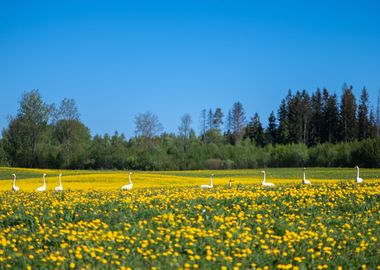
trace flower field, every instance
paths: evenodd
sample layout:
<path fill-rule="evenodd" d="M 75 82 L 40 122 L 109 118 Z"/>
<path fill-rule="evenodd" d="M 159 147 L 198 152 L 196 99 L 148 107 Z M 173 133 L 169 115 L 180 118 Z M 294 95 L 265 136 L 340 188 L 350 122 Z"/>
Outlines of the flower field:
<path fill-rule="evenodd" d="M 9 192 L 9 183 L 1 180 L 0 203 L 0 269 L 249 269 L 380 269 L 380 183 L 375 176 L 361 185 L 354 184 L 353 181 L 312 179 L 313 186 L 302 186 L 290 177 L 284 180 L 277 178 L 270 182 L 277 183 L 275 188 L 264 188 L 259 183 L 259 176 L 250 182 L 245 172 L 237 171 L 231 189 L 226 183 L 227 177 L 215 177 L 215 188 L 203 191 L 196 185 L 207 182 L 206 172 L 194 172 L 193 176 L 181 173 L 136 173 L 133 191 L 120 191 L 119 187 L 125 182 L 117 179 L 125 178 L 126 172 L 105 172 L 101 177 L 94 173 L 64 171 L 64 192 L 56 193 L 51 190 L 56 183 L 48 182 L 48 191 L 40 193 L 32 192 L 41 182 L 33 175 L 34 171 L 19 169 L 18 175 L 25 174 L 22 180 L 17 182 L 23 192 Z M 47 171 L 53 176 L 57 171 Z"/>

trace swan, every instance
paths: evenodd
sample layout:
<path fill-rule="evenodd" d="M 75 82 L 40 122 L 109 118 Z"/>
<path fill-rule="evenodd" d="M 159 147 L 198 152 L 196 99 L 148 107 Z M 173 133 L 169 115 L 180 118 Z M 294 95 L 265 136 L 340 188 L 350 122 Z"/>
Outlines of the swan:
<path fill-rule="evenodd" d="M 214 175 L 215 174 L 211 174 L 210 179 L 210 185 L 201 185 L 200 187 L 203 189 L 208 189 L 213 188 L 212 178 Z"/>
<path fill-rule="evenodd" d="M 131 190 L 133 186 L 133 182 L 132 184 L 131 178 L 132 172 L 129 172 L 129 180 L 130 184 L 125 185 L 120 189 L 125 190 Z"/>
<path fill-rule="evenodd" d="M 275 186 L 275 184 L 266 182 L 266 175 L 265 171 L 261 171 L 262 174 L 263 172 L 263 178 L 262 185 L 265 186 L 271 186 L 271 187 Z"/>
<path fill-rule="evenodd" d="M 357 171 L 356 183 L 363 183 L 363 179 L 359 177 L 359 167 L 357 166 L 354 167 L 358 170 Z"/>
<path fill-rule="evenodd" d="M 44 182 L 43 186 L 37 188 L 36 191 L 42 192 L 46 190 L 46 179 L 45 178 L 46 174 L 43 174 L 43 180 Z"/>
<path fill-rule="evenodd" d="M 63 191 L 63 189 L 61 179 L 62 174 L 60 173 L 58 177 L 59 179 L 59 186 L 55 187 L 55 191 L 58 192 L 59 191 Z"/>
<path fill-rule="evenodd" d="M 15 192 L 19 191 L 19 187 L 16 186 L 16 175 L 14 174 L 12 174 L 14 178 L 13 180 L 12 191 L 16 191 Z"/>
<path fill-rule="evenodd" d="M 311 185 L 311 182 L 310 181 L 306 179 L 306 172 L 305 174 L 306 168 L 303 168 L 303 173 L 302 184 Z"/>

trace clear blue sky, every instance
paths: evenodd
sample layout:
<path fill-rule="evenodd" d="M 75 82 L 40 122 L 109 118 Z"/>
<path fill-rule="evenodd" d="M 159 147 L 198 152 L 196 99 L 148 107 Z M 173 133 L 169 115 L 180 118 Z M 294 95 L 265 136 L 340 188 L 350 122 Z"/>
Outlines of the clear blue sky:
<path fill-rule="evenodd" d="M 193 118 L 193 126 L 197 131 L 200 111 L 204 108 L 220 107 L 226 112 L 236 100 L 242 102 L 249 117 L 258 111 L 264 123 L 272 110 L 277 110 L 279 103 L 289 89 L 314 91 L 318 87 L 326 87 L 340 95 L 343 82 L 353 85 L 357 96 L 365 84 L 374 106 L 380 86 L 380 1 L 374 1 L 212 1 L 63 1 L 3 1 L 0 6 L 0 129 L 7 127 L 7 115 L 16 115 L 20 94 L 31 89 L 38 89 L 47 103 L 58 103 L 65 97 L 74 98 L 78 105 L 82 120 L 91 130 L 92 134 L 114 133 L 115 129 L 129 137 L 134 133 L 134 115 L 149 110 L 158 116 L 166 131 L 176 132 L 181 116 L 189 112 Z"/>

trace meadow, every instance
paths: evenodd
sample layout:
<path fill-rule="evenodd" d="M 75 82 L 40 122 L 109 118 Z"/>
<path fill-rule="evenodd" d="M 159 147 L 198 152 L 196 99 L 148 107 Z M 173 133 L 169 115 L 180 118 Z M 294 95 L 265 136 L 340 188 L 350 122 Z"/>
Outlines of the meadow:
<path fill-rule="evenodd" d="M 307 170 L 308 179 L 312 182 L 311 186 L 300 185 L 302 169 L 267 169 L 267 180 L 276 184 L 273 189 L 261 186 L 260 170 L 157 172 L 133 172 L 134 189 L 130 191 L 121 191 L 120 187 L 128 182 L 127 171 L 67 171 L 32 169 L 0 168 L 0 269 L 206 269 L 380 269 L 380 192 L 379 169 L 362 169 L 361 176 L 366 181 L 362 184 L 354 184 L 355 169 L 325 168 L 311 168 Z M 210 173 L 215 173 L 214 181 L 215 189 L 201 190 L 198 185 L 208 183 Z M 47 173 L 47 191 L 40 193 L 34 192 L 35 188 L 42 185 L 41 173 Z M 11 173 L 17 174 L 20 192 L 11 192 Z M 54 192 L 58 173 L 63 173 L 63 192 Z M 230 177 L 234 181 L 231 188 L 227 184 Z"/>

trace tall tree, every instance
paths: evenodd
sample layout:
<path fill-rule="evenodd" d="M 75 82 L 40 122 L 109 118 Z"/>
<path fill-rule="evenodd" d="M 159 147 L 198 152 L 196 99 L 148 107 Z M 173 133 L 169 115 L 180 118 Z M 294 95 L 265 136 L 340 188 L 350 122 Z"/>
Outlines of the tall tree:
<path fill-rule="evenodd" d="M 322 100 L 322 95 L 320 89 L 318 88 L 315 93 L 313 93 L 311 100 L 311 118 L 310 137 L 311 135 L 310 142 L 313 146 L 314 145 L 321 142 L 322 138 L 321 137 L 323 126 L 323 121 Z"/>
<path fill-rule="evenodd" d="M 321 143 L 325 142 L 334 143 L 338 141 L 339 135 L 338 125 L 339 121 L 339 114 L 338 103 L 336 94 L 330 95 L 327 89 L 324 89 L 323 92 L 322 102 L 323 122 L 321 133 Z"/>
<path fill-rule="evenodd" d="M 377 101 L 376 114 L 376 135 L 378 139 L 380 136 L 380 90 L 379 88 Z"/>
<path fill-rule="evenodd" d="M 259 117 L 258 113 L 254 113 L 256 114 L 253 116 L 248 124 L 247 129 L 247 135 L 250 139 L 255 141 L 256 143 L 256 145 L 263 146 L 265 143 L 264 134 L 264 130 L 260 121 L 260 117 Z"/>
<path fill-rule="evenodd" d="M 283 99 L 278 110 L 278 117 L 279 121 L 278 132 L 278 143 L 285 144 L 289 142 L 289 127 L 288 112 L 287 103 L 286 99 Z"/>
<path fill-rule="evenodd" d="M 369 98 L 368 93 L 365 87 L 364 87 L 361 94 L 358 109 L 358 139 L 361 140 L 368 138 L 369 121 L 368 116 L 368 106 Z"/>
<path fill-rule="evenodd" d="M 61 167 L 68 168 L 78 167 L 78 164 L 82 163 L 86 157 L 86 153 L 90 143 L 90 130 L 79 120 L 79 112 L 74 99 L 68 99 L 66 98 L 61 101 L 60 106 L 56 111 L 55 116 L 54 134 L 60 144 L 61 148 L 59 152 L 59 155 L 63 161 L 61 163 Z"/>
<path fill-rule="evenodd" d="M 221 130 L 221 126 L 223 125 L 223 119 L 224 115 L 223 112 L 221 108 L 216 108 L 213 117 L 213 128 L 219 132 L 220 134 Z"/>
<path fill-rule="evenodd" d="M 148 111 L 144 113 L 141 113 L 135 116 L 135 132 L 137 136 L 140 136 L 146 139 L 150 139 L 157 135 L 161 132 L 163 131 L 163 127 L 158 118 L 156 115 Z"/>
<path fill-rule="evenodd" d="M 232 113 L 232 122 L 231 124 L 233 137 L 235 142 L 240 139 L 242 138 L 246 119 L 245 116 L 245 112 L 243 106 L 240 102 L 236 102 L 233 104 Z"/>
<path fill-rule="evenodd" d="M 200 114 L 200 124 L 201 134 L 202 138 L 206 133 L 207 129 L 207 114 L 206 109 L 203 109 Z"/>
<path fill-rule="evenodd" d="M 352 141 L 357 138 L 357 129 L 356 106 L 356 100 L 354 95 L 352 86 L 349 87 L 345 84 L 343 87 L 342 102 L 341 100 L 340 119 L 341 140 L 346 141 Z"/>
<path fill-rule="evenodd" d="M 274 112 L 272 111 L 268 119 L 268 126 L 266 132 L 266 137 L 269 143 L 275 144 L 278 143 L 278 133 L 276 119 Z"/>
<path fill-rule="evenodd" d="M 213 118 L 213 114 L 214 116 L 212 109 L 209 109 L 207 116 L 207 131 L 209 132 L 214 129 Z"/>
<path fill-rule="evenodd" d="M 47 126 L 51 112 L 51 107 L 44 102 L 38 90 L 33 90 L 23 94 L 20 101 L 18 113 L 16 117 L 10 119 L 9 126 L 5 131 L 3 135 L 4 137 L 4 148 L 7 154 L 11 159 L 12 165 L 26 167 L 37 167 L 39 158 L 38 156 L 37 147 L 41 140 Z"/>

